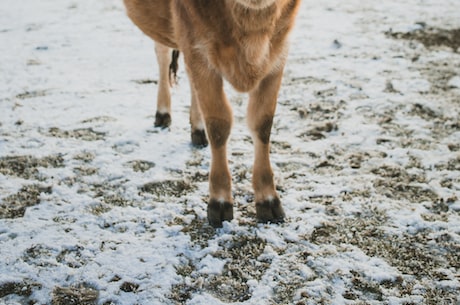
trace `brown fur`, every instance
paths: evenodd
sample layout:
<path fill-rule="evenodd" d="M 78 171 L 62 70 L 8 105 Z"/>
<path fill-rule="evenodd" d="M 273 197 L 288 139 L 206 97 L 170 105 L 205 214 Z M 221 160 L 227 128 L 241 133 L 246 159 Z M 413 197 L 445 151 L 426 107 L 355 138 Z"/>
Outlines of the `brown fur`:
<path fill-rule="evenodd" d="M 248 124 L 253 134 L 255 154 L 253 177 L 258 220 L 275 222 L 283 220 L 284 216 L 274 184 L 269 158 L 269 144 L 270 132 L 283 70 L 287 54 L 287 35 L 291 29 L 301 0 L 124 0 L 129 17 L 147 35 L 156 41 L 157 56 L 160 66 L 160 75 L 166 68 L 165 61 L 170 58 L 167 52 L 170 48 L 179 49 L 183 54 L 192 89 L 192 106 L 191 111 L 192 139 L 200 138 L 192 135 L 205 128 L 211 145 L 212 159 L 210 178 L 210 201 L 212 205 L 208 206 L 208 217 L 212 225 L 220 226 L 222 221 L 232 219 L 233 215 L 227 211 L 233 200 L 231 194 L 231 176 L 227 165 L 226 145 L 232 122 L 232 112 L 223 90 L 223 79 L 227 80 L 236 89 L 243 92 L 249 92 Z M 157 112 L 170 113 L 169 90 L 160 76 Z"/>

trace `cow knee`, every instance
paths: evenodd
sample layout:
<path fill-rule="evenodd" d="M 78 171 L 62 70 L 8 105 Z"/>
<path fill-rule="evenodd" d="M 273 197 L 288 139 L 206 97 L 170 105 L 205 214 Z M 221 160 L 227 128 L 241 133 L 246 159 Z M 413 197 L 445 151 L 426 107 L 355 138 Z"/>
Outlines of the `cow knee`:
<path fill-rule="evenodd" d="M 273 116 L 265 115 L 256 126 L 255 132 L 260 141 L 264 144 L 268 144 L 270 140 L 270 136 L 273 122 Z"/>
<path fill-rule="evenodd" d="M 230 133 L 231 127 L 231 122 L 224 119 L 214 118 L 208 118 L 206 121 L 206 125 L 208 137 L 210 143 L 212 147 L 219 148 L 225 144 Z"/>

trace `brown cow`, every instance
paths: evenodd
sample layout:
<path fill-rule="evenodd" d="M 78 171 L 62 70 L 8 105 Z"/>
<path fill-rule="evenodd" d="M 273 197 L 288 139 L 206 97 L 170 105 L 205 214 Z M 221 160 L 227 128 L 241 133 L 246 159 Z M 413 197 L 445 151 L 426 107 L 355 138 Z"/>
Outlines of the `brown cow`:
<path fill-rule="evenodd" d="M 276 191 L 269 156 L 270 135 L 276 103 L 288 50 L 287 36 L 293 26 L 295 16 L 299 8 L 300 0 L 124 0 L 128 15 L 141 30 L 155 41 L 155 48 L 160 70 L 160 77 L 155 126 L 168 127 L 171 121 L 169 84 L 170 78 L 169 71 L 172 54 L 171 49 L 176 49 L 183 53 L 184 59 L 192 90 L 190 118 L 192 131 L 192 143 L 201 146 L 210 143 L 212 155 L 212 161 L 209 179 L 210 200 L 208 204 L 208 221 L 214 227 L 222 227 L 222 221 L 233 219 L 233 200 L 231 190 L 231 175 L 228 167 L 226 143 L 232 126 L 232 110 L 223 90 L 223 79 L 227 80 L 236 90 L 249 93 L 249 102 L 247 116 L 248 124 L 253 136 L 255 155 L 253 170 L 253 182 L 257 217 L 260 222 L 282 222 L 285 215 Z"/>

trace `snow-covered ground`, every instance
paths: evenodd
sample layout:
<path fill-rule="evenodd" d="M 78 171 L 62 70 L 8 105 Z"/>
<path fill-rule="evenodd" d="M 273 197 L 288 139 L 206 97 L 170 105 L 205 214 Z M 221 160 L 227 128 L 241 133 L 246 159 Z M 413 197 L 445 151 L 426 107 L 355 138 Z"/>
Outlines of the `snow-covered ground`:
<path fill-rule="evenodd" d="M 226 88 L 234 107 L 235 121 L 229 146 L 230 165 L 233 173 L 236 219 L 215 231 L 206 222 L 207 178 L 210 157 L 209 150 L 190 147 L 188 116 L 189 88 L 182 65 L 178 84 L 173 90 L 173 124 L 169 131 L 153 128 L 157 72 L 152 42 L 127 19 L 121 1 L 109 0 L 2 0 L 0 15 L 0 304 L 428 304 L 460 304 L 460 7 L 458 0 L 359 1 L 355 0 L 304 1 L 292 37 L 291 49 L 272 134 L 272 160 L 280 194 L 288 219 L 281 225 L 257 225 L 251 187 L 252 144 L 245 123 L 246 97 Z"/>

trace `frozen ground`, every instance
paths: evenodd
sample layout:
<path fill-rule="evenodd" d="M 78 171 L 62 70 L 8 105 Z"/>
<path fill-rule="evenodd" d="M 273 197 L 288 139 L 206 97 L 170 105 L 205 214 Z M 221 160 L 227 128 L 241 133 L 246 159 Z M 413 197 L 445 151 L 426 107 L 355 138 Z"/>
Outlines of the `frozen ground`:
<path fill-rule="evenodd" d="M 283 225 L 262 225 L 255 223 L 251 189 L 252 146 L 245 122 L 246 97 L 227 89 L 236 113 L 229 149 L 237 218 L 216 232 L 206 224 L 207 175 L 210 155 L 208 149 L 193 149 L 189 144 L 188 108 L 189 90 L 183 68 L 174 91 L 173 125 L 169 131 L 153 129 L 157 71 L 154 60 L 153 44 L 137 30 L 125 16 L 121 1 L 107 0 L 2 0 L 0 19 L 0 304 L 361 304 L 459 304 L 460 272 L 460 8 L 457 0 L 360 1 L 356 0 L 304 1 L 294 33 L 272 137 L 272 158 L 281 196 L 288 218 Z"/>

